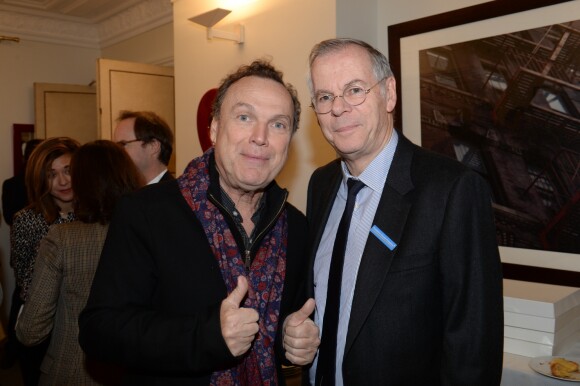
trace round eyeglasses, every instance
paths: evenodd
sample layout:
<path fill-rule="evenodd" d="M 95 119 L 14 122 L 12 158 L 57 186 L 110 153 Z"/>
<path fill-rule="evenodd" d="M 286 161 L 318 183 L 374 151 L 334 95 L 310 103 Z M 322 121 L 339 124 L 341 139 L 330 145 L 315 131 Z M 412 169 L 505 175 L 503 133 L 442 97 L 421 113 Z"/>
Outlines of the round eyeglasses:
<path fill-rule="evenodd" d="M 382 82 L 385 78 L 383 78 L 369 88 L 367 89 L 357 85 L 353 85 L 346 87 L 341 95 L 336 95 L 328 93 L 317 93 L 314 98 L 313 97 L 311 106 L 317 114 L 328 114 L 332 109 L 334 100 L 339 97 L 343 98 L 344 102 L 351 106 L 357 106 L 363 103 L 366 99 L 368 93 L 376 86 Z"/>

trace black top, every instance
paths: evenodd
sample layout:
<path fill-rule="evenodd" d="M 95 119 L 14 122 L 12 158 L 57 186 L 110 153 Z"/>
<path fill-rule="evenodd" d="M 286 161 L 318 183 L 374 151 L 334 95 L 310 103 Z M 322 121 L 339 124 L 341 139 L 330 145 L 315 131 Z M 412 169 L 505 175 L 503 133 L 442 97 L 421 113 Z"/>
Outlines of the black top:
<path fill-rule="evenodd" d="M 13 218 L 14 214 L 28 205 L 27 193 L 25 184 L 24 173 L 20 173 L 4 181 L 2 187 L 2 210 L 4 219 L 7 224 L 11 226 L 13 222 Z"/>

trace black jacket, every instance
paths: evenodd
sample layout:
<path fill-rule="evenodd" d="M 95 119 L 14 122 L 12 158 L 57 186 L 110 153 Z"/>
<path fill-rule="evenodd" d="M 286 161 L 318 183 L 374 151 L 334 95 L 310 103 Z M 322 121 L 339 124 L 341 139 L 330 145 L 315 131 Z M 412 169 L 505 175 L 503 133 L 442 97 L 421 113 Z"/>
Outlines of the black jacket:
<path fill-rule="evenodd" d="M 216 260 L 211 250 L 202 227 L 180 192 L 178 182 L 174 180 L 149 186 L 123 199 L 119 205 L 112 221 L 88 302 L 79 319 L 81 345 L 87 354 L 98 359 L 116 362 L 128 367 L 124 383 L 134 385 L 208 385 L 211 373 L 216 370 L 230 368 L 236 364 L 236 358 L 232 357 L 221 334 L 219 316 L 221 302 L 228 294 Z M 307 225 L 303 214 L 285 201 L 287 193 L 274 184 L 269 187 L 269 196 L 288 210 L 288 230 L 287 263 L 278 336 L 285 316 L 299 309 L 305 301 L 305 273 L 308 268 L 306 249 Z M 278 375 L 282 377 L 280 366 L 283 356 L 280 338 L 276 340 Z M 269 216 L 264 216 L 258 227 L 263 226 Z"/>
<path fill-rule="evenodd" d="M 399 133 L 399 140 L 373 223 L 397 244 L 392 250 L 373 234 L 369 234 L 360 264 L 353 297 L 342 369 L 345 386 L 367 385 L 450 385 L 491 386 L 500 384 L 502 368 L 503 342 L 503 317 L 502 276 L 488 185 L 480 176 L 459 163 L 416 146 Z M 315 171 L 309 185 L 307 212 L 313 239 L 313 255 L 318 247 L 342 177 L 340 163 L 335 161 Z M 313 282 L 311 278 L 309 293 L 313 293 Z"/>

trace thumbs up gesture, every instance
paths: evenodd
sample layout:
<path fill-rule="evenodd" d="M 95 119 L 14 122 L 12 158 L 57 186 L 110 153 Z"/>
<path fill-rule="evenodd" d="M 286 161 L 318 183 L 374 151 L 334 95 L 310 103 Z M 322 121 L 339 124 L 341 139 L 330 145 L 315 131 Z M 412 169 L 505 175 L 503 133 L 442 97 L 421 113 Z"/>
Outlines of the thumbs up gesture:
<path fill-rule="evenodd" d="M 309 317 L 315 309 L 315 303 L 314 299 L 310 298 L 306 302 L 301 309 L 293 313 L 286 318 L 283 328 L 283 344 L 286 351 L 285 357 L 295 365 L 305 365 L 312 362 L 316 354 L 319 344 L 320 346 L 319 328 Z"/>
<path fill-rule="evenodd" d="M 221 331 L 227 346 L 232 354 L 237 357 L 243 354 L 249 350 L 257 332 L 259 329 L 258 325 L 259 315 L 255 309 L 239 307 L 248 291 L 248 284 L 247 279 L 243 276 L 239 276 L 237 280 L 237 286 L 221 304 L 220 311 L 220 317 Z"/>

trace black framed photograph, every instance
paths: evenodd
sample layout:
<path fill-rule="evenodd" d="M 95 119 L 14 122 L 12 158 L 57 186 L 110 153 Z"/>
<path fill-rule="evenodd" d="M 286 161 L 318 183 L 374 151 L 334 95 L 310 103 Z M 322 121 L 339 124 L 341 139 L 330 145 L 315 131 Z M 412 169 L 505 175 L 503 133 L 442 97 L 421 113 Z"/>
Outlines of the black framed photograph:
<path fill-rule="evenodd" d="M 577 11 L 578 1 L 531 1 L 521 5 L 499 0 L 389 27 L 389 56 L 397 81 L 399 101 L 394 124 L 410 139 L 424 147 L 458 160 L 479 173 L 489 182 L 493 195 L 493 207 L 505 278 L 578 286 L 580 282 L 580 87 L 580 22 Z"/>

